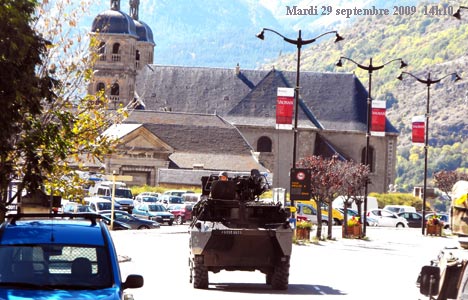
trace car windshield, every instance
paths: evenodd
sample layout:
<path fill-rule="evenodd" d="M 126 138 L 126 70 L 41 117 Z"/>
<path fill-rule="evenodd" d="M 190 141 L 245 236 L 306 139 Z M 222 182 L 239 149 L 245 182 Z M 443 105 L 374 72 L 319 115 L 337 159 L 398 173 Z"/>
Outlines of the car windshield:
<path fill-rule="evenodd" d="M 92 247 L 77 245 L 43 244 L 45 245 L 8 245 L 0 246 L 0 286 L 30 287 L 32 285 L 53 288 L 90 289 L 111 287 L 113 285 L 111 269 L 109 265 L 110 259 L 104 247 L 98 246 Z"/>
<path fill-rule="evenodd" d="M 149 211 L 161 212 L 165 212 L 166 210 L 166 208 L 164 206 L 160 205 L 149 205 L 148 208 Z"/>
<path fill-rule="evenodd" d="M 145 202 L 157 202 L 158 200 L 158 198 L 153 196 L 144 196 L 143 198 L 142 196 L 142 201 Z"/>
<path fill-rule="evenodd" d="M 131 192 L 131 190 L 127 189 L 116 189 L 115 192 L 115 196 L 121 198 L 133 198 L 133 196 Z"/>
<path fill-rule="evenodd" d="M 101 210 L 111 210 L 112 208 L 112 203 L 110 202 L 100 202 L 98 203 L 97 204 L 97 205 L 100 211 Z"/>
<path fill-rule="evenodd" d="M 183 203 L 183 199 L 180 197 L 170 197 L 169 202 L 173 204 L 181 204 Z"/>
<path fill-rule="evenodd" d="M 89 212 L 91 211 L 89 207 L 90 206 L 84 205 L 80 205 L 79 207 L 78 205 L 76 211 L 79 212 Z"/>

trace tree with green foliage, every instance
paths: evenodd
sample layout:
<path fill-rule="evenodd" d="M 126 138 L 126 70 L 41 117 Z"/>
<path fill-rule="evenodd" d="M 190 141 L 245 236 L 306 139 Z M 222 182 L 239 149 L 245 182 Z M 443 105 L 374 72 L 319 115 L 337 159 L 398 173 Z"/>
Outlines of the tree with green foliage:
<path fill-rule="evenodd" d="M 31 28 L 31 24 L 36 20 L 34 13 L 37 2 L 30 0 L 7 0 L 0 8 L 0 17 L 2 21 L 0 25 L 0 67 L 2 71 L 0 75 L 0 99 L 2 110 L 0 110 L 0 157 L 0 213 L 4 213 L 7 196 L 7 190 L 14 177 L 16 166 L 21 159 L 25 164 L 24 185 L 30 188 L 35 188 L 40 183 L 40 179 L 36 176 L 42 162 L 31 152 L 36 152 L 35 148 L 26 147 L 25 134 L 34 128 L 34 120 L 42 114 L 42 102 L 52 103 L 56 98 L 51 87 L 58 82 L 46 74 L 37 74 L 36 70 L 41 64 L 50 43 Z"/>
<path fill-rule="evenodd" d="M 0 7 L 0 15 L 3 21 L 0 25 L 0 64 L 2 71 L 0 86 L 0 100 L 4 109 L 0 111 L 0 194 L 0 219 L 4 218 L 7 206 L 13 202 L 23 191 L 32 192 L 39 189 L 69 198 L 79 197 L 82 192 L 79 176 L 73 172 L 72 164 L 79 167 L 91 159 L 103 160 L 103 156 L 111 152 L 114 141 L 108 137 L 101 136 L 102 131 L 111 124 L 119 121 L 124 111 L 118 111 L 110 114 L 107 108 L 107 100 L 101 95 L 94 96 L 86 94 L 87 85 L 92 75 L 92 65 L 97 56 L 93 54 L 96 42 L 85 39 L 80 32 L 64 31 L 63 23 L 76 27 L 78 16 L 86 11 L 87 3 L 82 2 L 77 7 L 69 0 L 38 3 L 34 0 L 6 0 L 6 4 Z M 15 179 L 20 181 L 16 194 L 11 198 L 8 194 L 10 184 Z"/>

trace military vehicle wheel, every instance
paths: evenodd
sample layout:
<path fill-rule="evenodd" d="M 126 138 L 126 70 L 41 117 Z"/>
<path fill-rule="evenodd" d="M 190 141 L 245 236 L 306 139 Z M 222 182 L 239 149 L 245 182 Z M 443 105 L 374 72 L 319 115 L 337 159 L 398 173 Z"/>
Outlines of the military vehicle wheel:
<path fill-rule="evenodd" d="M 181 225 L 183 224 L 183 220 L 182 216 L 177 216 L 175 222 L 177 225 Z"/>
<path fill-rule="evenodd" d="M 272 273 L 272 281 L 271 279 L 272 288 L 276 290 L 288 290 L 289 265 L 290 267 L 289 262 L 281 262 L 276 265 L 273 275 Z"/>
<path fill-rule="evenodd" d="M 208 271 L 206 267 L 202 264 L 198 262 L 194 261 L 193 264 L 193 284 L 194 288 L 201 289 L 207 289 L 209 284 Z"/>

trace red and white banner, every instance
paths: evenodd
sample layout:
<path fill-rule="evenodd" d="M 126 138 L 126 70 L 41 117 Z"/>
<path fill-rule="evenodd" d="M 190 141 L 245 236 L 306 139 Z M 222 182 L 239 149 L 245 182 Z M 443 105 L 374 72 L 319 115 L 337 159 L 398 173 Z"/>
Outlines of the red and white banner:
<path fill-rule="evenodd" d="M 414 145 L 418 145 L 423 146 L 425 145 L 425 117 L 426 116 L 423 115 L 419 116 L 414 116 L 412 119 L 412 142 Z"/>
<path fill-rule="evenodd" d="M 288 129 L 292 128 L 293 115 L 294 99 L 294 88 L 278 88 L 277 91 L 276 119 L 277 128 Z"/>
<path fill-rule="evenodd" d="M 371 122 L 371 135 L 376 136 L 385 136 L 386 114 L 386 101 L 380 101 L 374 100 L 373 102 L 372 100 Z"/>

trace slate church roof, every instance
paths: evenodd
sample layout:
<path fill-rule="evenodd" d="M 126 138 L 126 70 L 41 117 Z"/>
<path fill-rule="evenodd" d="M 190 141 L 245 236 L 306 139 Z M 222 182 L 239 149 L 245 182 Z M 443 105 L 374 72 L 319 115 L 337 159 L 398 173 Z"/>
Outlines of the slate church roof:
<path fill-rule="evenodd" d="M 208 114 L 218 114 L 234 125 L 246 125 L 275 127 L 277 87 L 294 87 L 296 80 L 296 72 L 275 70 L 237 70 L 233 69 L 147 65 L 137 76 L 137 91 L 148 109 Z M 332 73 L 300 72 L 300 108 L 298 116 L 298 127 L 343 131 L 358 131 L 365 132 L 367 127 L 367 91 L 358 79 L 351 73 Z M 396 129 L 387 121 L 387 132 L 396 133 Z"/>
<path fill-rule="evenodd" d="M 164 142 L 172 147 L 175 151 L 169 157 L 174 167 L 177 168 L 192 169 L 195 164 L 202 164 L 205 169 L 218 170 L 244 171 L 256 168 L 262 171 L 266 170 L 253 157 L 251 151 L 251 147 L 236 128 L 218 116 L 214 115 L 168 112 L 148 111 L 149 110 L 142 111 L 134 110 L 125 121 L 126 124 L 141 124 L 152 133 Z"/>

